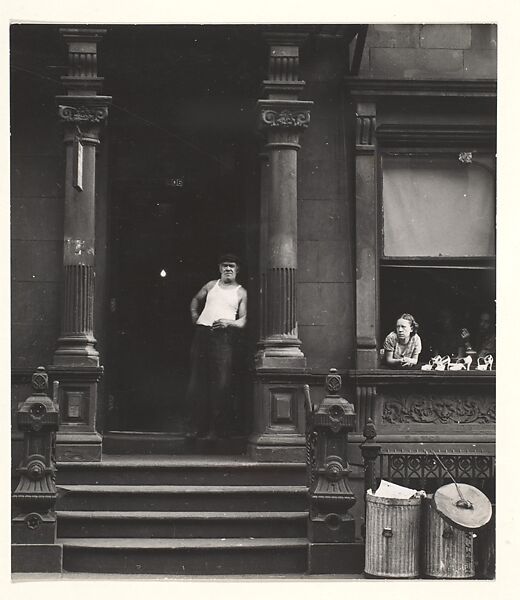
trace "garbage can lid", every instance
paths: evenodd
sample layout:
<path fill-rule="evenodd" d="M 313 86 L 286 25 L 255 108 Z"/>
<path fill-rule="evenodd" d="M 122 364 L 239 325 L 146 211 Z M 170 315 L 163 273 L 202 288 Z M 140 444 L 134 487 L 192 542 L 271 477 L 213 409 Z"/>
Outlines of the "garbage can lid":
<path fill-rule="evenodd" d="M 491 503 L 485 494 L 473 486 L 461 483 L 451 483 L 439 488 L 435 493 L 433 497 L 433 504 L 437 511 L 453 525 L 458 528 L 471 530 L 479 528 L 486 524 L 491 519 L 492 511 Z"/>

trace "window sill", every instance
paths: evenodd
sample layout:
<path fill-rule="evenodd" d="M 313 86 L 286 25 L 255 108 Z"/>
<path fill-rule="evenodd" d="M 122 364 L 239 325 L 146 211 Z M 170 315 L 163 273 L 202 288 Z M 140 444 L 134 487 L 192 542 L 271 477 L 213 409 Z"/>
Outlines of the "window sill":
<path fill-rule="evenodd" d="M 371 370 L 348 370 L 348 377 L 357 383 L 366 385 L 389 384 L 417 383 L 441 385 L 474 384 L 494 385 L 496 378 L 496 371 L 482 371 L 478 370 L 462 371 L 425 371 L 418 369 L 406 369 L 401 370 L 380 368 Z"/>

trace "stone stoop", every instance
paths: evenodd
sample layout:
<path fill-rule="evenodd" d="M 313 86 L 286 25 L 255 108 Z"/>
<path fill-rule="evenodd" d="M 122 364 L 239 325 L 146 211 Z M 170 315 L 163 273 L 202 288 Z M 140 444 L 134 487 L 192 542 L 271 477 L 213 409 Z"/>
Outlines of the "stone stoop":
<path fill-rule="evenodd" d="M 306 535 L 308 508 L 305 465 L 292 463 L 256 463 L 242 456 L 128 456 L 104 455 L 101 463 L 59 463 L 57 476 L 58 498 L 56 509 L 58 520 L 58 542 L 63 548 L 63 567 L 66 572 L 98 573 L 196 575 L 277 574 L 302 574 L 307 571 L 308 543 Z"/>

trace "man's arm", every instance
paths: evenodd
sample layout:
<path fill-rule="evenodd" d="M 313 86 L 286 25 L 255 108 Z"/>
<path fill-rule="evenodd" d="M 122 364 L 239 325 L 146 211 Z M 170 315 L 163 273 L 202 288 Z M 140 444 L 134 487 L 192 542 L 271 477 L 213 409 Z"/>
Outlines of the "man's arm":
<path fill-rule="evenodd" d="M 191 301 L 190 306 L 191 318 L 194 325 L 199 317 L 202 311 L 201 310 L 203 303 L 206 298 L 208 291 L 211 282 L 207 282 L 196 294 Z"/>
<path fill-rule="evenodd" d="M 232 327 L 233 326 L 240 328 L 244 328 L 246 324 L 247 320 L 247 291 L 242 288 L 242 296 L 239 303 L 237 319 L 232 323 Z"/>

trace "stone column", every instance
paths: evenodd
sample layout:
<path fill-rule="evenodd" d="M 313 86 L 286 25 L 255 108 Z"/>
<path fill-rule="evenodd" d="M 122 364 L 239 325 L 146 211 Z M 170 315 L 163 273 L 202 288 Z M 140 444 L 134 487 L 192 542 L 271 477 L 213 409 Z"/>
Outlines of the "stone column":
<path fill-rule="evenodd" d="M 110 97 L 98 95 L 103 81 L 97 74 L 97 46 L 105 30 L 86 29 L 60 29 L 61 34 L 68 47 L 69 67 L 68 75 L 61 78 L 68 94 L 57 97 L 59 117 L 64 125 L 64 139 L 66 155 L 64 223 L 64 280 L 61 331 L 50 372 L 60 383 L 60 408 L 61 424 L 57 439 L 57 460 L 99 460 L 101 456 L 101 438 L 95 429 L 97 397 L 97 384 L 102 373 L 94 335 L 95 223 L 96 177 L 96 149 L 100 142 L 100 127 L 107 117 Z"/>
<path fill-rule="evenodd" d="M 259 126 L 265 135 L 266 143 L 262 153 L 263 160 L 261 189 L 261 291 L 262 327 L 256 359 L 255 430 L 250 440 L 250 454 L 257 460 L 304 460 L 304 421 L 301 389 L 288 375 L 305 370 L 306 362 L 298 335 L 296 313 L 297 225 L 297 153 L 300 147 L 300 136 L 309 125 L 312 102 L 298 100 L 298 96 L 306 83 L 298 79 L 299 49 L 306 36 L 292 33 L 275 33 L 265 36 L 269 47 L 269 79 L 263 82 L 265 98 L 258 101 Z"/>

